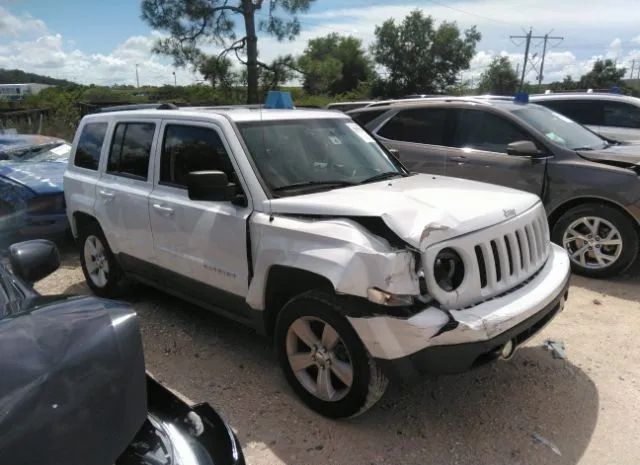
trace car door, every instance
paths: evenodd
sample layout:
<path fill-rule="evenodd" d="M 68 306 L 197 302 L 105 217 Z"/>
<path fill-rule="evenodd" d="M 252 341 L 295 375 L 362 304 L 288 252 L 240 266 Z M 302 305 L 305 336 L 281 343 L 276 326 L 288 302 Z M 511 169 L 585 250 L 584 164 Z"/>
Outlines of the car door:
<path fill-rule="evenodd" d="M 526 140 L 535 142 L 535 138 L 503 116 L 483 109 L 456 109 L 455 127 L 450 155 L 447 162 L 447 175 L 501 185 L 541 195 L 544 179 L 546 159 L 542 158 L 538 159 L 508 155 L 507 148 L 509 143 Z"/>
<path fill-rule="evenodd" d="M 627 141 L 640 142 L 640 107 L 624 102 L 612 101 L 603 101 L 603 122 L 599 132 L 606 137 L 616 140 Z"/>
<path fill-rule="evenodd" d="M 178 120 L 164 120 L 159 143 L 154 188 L 149 198 L 149 211 L 154 252 L 159 266 L 165 271 L 165 279 L 168 286 L 223 308 L 230 306 L 237 296 L 244 298 L 248 290 L 247 221 L 251 211 L 251 206 L 237 205 L 229 201 L 193 201 L 189 199 L 186 182 L 187 174 L 193 171 L 215 170 L 224 172 L 239 185 L 240 179 L 238 170 L 220 125 L 209 123 L 195 123 Z M 216 300 L 211 302 L 212 294 Z"/>
<path fill-rule="evenodd" d="M 155 150 L 156 140 L 156 133 L 160 125 L 160 120 L 148 119 L 117 121 L 110 126 L 106 160 L 102 161 L 100 178 L 96 184 L 96 196 L 95 211 L 109 244 L 115 252 L 121 255 L 121 261 L 126 266 L 131 258 L 153 262 L 153 248 L 149 239 L 151 232 L 148 208 L 148 198 L 152 188 L 153 165 L 150 155 Z"/>
<path fill-rule="evenodd" d="M 416 108 L 401 110 L 397 112 L 378 128 L 374 132 L 376 136 L 387 148 L 397 150 L 401 161 L 410 171 L 433 174 L 445 174 L 445 167 L 450 151 L 447 145 L 450 134 L 450 109 L 433 107 L 435 108 Z"/>

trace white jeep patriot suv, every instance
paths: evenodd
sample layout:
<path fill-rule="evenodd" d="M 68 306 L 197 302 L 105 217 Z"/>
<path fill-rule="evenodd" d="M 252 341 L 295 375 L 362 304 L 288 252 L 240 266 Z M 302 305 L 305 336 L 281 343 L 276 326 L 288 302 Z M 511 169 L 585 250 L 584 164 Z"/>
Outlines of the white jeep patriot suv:
<path fill-rule="evenodd" d="M 83 117 L 77 132 L 63 184 L 72 234 L 79 240 L 81 264 L 89 287 L 99 296 L 111 296 L 122 277 L 138 280 L 252 326 L 273 338 L 283 370 L 293 389 L 309 407 L 329 417 L 347 417 L 363 412 L 382 396 L 390 376 L 407 372 L 456 373 L 496 358 L 508 358 L 518 345 L 538 331 L 563 308 L 570 276 L 568 257 L 563 249 L 550 243 L 544 209 L 536 195 L 476 182 L 407 172 L 389 152 L 344 114 L 330 111 L 236 108 L 199 108 L 195 109 L 153 109 L 109 112 Z"/>

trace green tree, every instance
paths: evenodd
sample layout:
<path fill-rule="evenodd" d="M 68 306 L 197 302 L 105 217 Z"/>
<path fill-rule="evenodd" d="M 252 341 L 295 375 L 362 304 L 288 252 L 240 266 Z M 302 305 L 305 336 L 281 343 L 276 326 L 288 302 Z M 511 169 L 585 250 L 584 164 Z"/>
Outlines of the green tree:
<path fill-rule="evenodd" d="M 198 70 L 207 81 L 209 81 L 213 88 L 220 88 L 226 90 L 230 89 L 233 85 L 236 79 L 236 75 L 233 69 L 232 61 L 226 56 L 219 57 L 215 56 L 210 56 L 202 60 L 198 67 Z"/>
<path fill-rule="evenodd" d="M 230 53 L 234 54 L 239 61 L 247 67 L 247 102 L 258 103 L 259 68 L 268 69 L 269 66 L 258 59 L 258 31 L 274 36 L 279 40 L 292 39 L 300 33 L 300 25 L 295 14 L 306 11 L 314 0 L 238 0 L 232 4 L 227 0 L 142 0 L 142 18 L 155 29 L 169 32 L 169 37 L 156 41 L 154 52 L 172 56 L 177 66 L 191 65 L 197 69 L 206 57 L 201 48 L 204 44 L 224 47 L 218 57 L 223 57 Z M 265 19 L 256 21 L 256 13 L 262 10 L 263 6 L 267 9 Z M 237 30 L 243 31 L 238 37 Z"/>
<path fill-rule="evenodd" d="M 500 57 L 494 57 L 486 70 L 481 74 L 478 90 L 481 93 L 489 93 L 499 95 L 510 95 L 515 93 L 518 88 L 518 77 L 511 63 L 507 57 L 502 56 Z"/>
<path fill-rule="evenodd" d="M 604 60 L 598 60 L 595 62 L 591 71 L 581 77 L 579 81 L 579 87 L 584 88 L 609 88 L 613 86 L 620 86 L 622 80 L 626 73 L 626 68 L 618 68 L 613 60 L 608 59 Z"/>
<path fill-rule="evenodd" d="M 303 74 L 303 87 L 309 94 L 323 94 L 336 95 L 352 91 L 358 88 L 360 83 L 369 81 L 373 74 L 373 67 L 362 46 L 361 40 L 351 36 L 343 36 L 333 33 L 326 36 L 309 40 L 307 47 L 298 61 L 299 68 Z"/>
<path fill-rule="evenodd" d="M 375 28 L 376 39 L 371 49 L 375 62 L 385 68 L 386 72 L 376 85 L 377 91 L 390 96 L 395 96 L 414 93 L 436 93 L 445 91 L 448 87 L 455 84 L 460 71 L 468 68 L 481 35 L 475 27 L 465 30 L 462 35 L 455 22 L 443 22 L 436 28 L 432 17 L 423 15 L 420 10 L 414 10 L 397 26 L 392 18 Z"/>

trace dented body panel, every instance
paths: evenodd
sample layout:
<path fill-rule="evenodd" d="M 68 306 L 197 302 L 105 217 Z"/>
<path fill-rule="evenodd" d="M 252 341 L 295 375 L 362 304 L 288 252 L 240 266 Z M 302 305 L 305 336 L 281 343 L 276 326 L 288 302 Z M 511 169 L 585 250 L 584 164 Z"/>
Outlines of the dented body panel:
<path fill-rule="evenodd" d="M 394 249 L 383 239 L 373 235 L 355 221 L 337 218 L 314 218 L 277 215 L 255 214 L 252 218 L 251 229 L 254 263 L 254 273 L 246 301 L 252 308 L 264 309 L 264 292 L 270 268 L 277 265 L 308 271 L 326 277 L 332 284 L 337 293 L 367 298 L 367 289 L 374 287 L 396 294 L 409 295 L 419 295 L 418 278 L 415 271 L 415 257 L 411 251 Z"/>

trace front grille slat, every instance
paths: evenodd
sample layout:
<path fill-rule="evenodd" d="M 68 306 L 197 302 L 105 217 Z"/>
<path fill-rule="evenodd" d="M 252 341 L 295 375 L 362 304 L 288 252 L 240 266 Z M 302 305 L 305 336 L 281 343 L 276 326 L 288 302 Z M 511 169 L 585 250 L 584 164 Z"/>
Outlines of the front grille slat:
<path fill-rule="evenodd" d="M 503 237 L 498 238 L 495 242 L 497 245 L 498 253 L 502 274 L 502 281 L 507 282 L 511 281 L 511 266 L 509 258 L 509 253 Z"/>
<path fill-rule="evenodd" d="M 529 269 L 531 264 L 530 255 L 530 250 L 528 242 L 526 233 L 524 228 L 523 228 L 516 231 L 521 249 L 522 268 L 525 272 Z"/>
<path fill-rule="evenodd" d="M 479 245 L 481 247 L 485 263 L 485 268 L 487 276 L 487 286 L 492 289 L 496 286 L 497 282 L 496 263 L 494 259 L 493 251 L 488 243 L 483 243 Z"/>
<path fill-rule="evenodd" d="M 511 255 L 513 262 L 513 274 L 516 280 L 520 276 L 522 268 L 522 260 L 517 238 L 515 232 L 510 232 L 506 235 L 509 239 L 509 244 L 511 251 Z"/>

